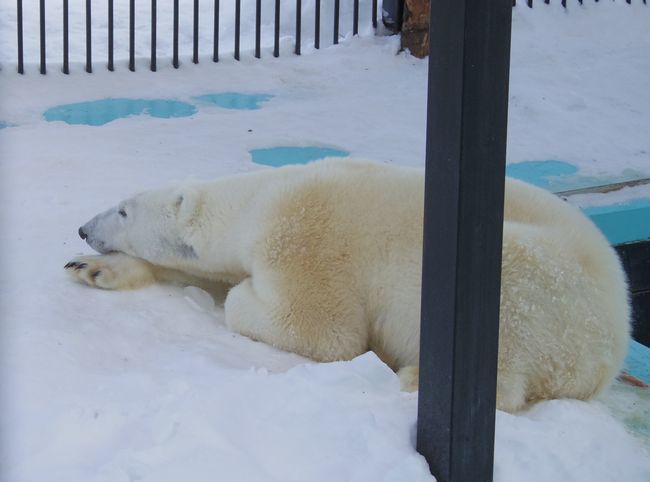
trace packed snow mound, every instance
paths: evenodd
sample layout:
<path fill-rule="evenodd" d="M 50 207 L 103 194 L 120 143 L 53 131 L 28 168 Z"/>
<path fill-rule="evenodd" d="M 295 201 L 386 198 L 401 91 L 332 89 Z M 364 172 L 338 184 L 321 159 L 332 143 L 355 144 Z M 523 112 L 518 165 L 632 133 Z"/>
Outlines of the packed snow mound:
<path fill-rule="evenodd" d="M 153 379 L 144 372 L 133 371 L 104 376 L 99 384 L 86 387 L 84 400 L 69 399 L 66 408 L 52 418 L 46 426 L 33 428 L 43 433 L 40 445 L 23 464 L 5 466 L 4 480 L 64 480 L 72 482 L 146 480 L 161 482 L 230 480 L 243 481 L 404 481 L 432 480 L 426 462 L 413 449 L 412 430 L 414 426 L 416 397 L 400 392 L 398 377 L 371 352 L 346 363 L 300 365 L 284 373 L 272 374 L 265 369 L 236 370 L 194 360 L 176 367 L 177 374 L 165 379 Z"/>

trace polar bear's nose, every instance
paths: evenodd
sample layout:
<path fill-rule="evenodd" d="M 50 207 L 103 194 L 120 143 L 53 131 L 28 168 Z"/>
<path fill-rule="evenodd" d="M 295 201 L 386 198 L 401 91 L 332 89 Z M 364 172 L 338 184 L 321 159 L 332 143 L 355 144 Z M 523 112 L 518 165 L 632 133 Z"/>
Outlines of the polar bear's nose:
<path fill-rule="evenodd" d="M 83 240 L 84 240 L 89 236 L 83 231 L 83 227 L 80 227 L 78 231 L 79 235 L 82 239 Z"/>

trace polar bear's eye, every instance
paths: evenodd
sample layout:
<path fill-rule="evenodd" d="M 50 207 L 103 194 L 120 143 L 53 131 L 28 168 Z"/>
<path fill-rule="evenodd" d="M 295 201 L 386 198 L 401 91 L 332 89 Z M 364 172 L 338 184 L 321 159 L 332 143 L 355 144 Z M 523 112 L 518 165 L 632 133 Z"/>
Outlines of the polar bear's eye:
<path fill-rule="evenodd" d="M 123 217 L 127 217 L 127 214 L 125 210 L 123 209 L 121 209 L 117 212 Z"/>

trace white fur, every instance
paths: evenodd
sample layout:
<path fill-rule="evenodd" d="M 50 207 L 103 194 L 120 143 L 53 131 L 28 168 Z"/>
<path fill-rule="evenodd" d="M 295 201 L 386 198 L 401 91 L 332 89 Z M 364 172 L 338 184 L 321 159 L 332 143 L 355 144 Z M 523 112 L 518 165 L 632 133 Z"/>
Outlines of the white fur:
<path fill-rule="evenodd" d="M 306 165 L 261 171 L 204 183 L 145 192 L 101 214 L 82 227 L 89 244 L 104 255 L 79 258 L 68 264 L 68 270 L 82 282 L 105 289 L 134 288 L 159 280 L 206 284 L 223 281 L 234 284 L 225 301 L 226 321 L 231 330 L 320 361 L 347 360 L 370 349 L 400 373 L 405 390 L 417 387 L 423 200 L 423 171 L 352 160 L 327 160 Z M 518 181 L 506 181 L 498 389 L 498 408 L 515 412 L 534 400 L 565 397 L 588 399 L 601 391 L 620 370 L 629 338 L 629 309 L 625 278 L 616 255 L 600 233 L 583 214 L 551 194 Z"/>

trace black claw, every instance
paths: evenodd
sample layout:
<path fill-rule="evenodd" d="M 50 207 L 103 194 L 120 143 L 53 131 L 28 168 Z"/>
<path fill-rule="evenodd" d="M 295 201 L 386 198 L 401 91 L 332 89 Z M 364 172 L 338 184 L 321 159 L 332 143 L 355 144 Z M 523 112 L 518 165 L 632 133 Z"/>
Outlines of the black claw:
<path fill-rule="evenodd" d="M 91 278 L 94 280 L 101 274 L 101 270 L 97 270 L 99 271 L 96 271 L 91 274 Z"/>
<path fill-rule="evenodd" d="M 76 265 L 75 270 L 78 270 L 83 269 L 87 267 L 87 263 L 80 263 Z"/>
<path fill-rule="evenodd" d="M 70 262 L 69 262 L 63 267 L 66 269 L 67 269 L 71 268 L 77 264 L 76 262 L 72 261 Z"/>

